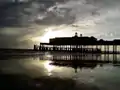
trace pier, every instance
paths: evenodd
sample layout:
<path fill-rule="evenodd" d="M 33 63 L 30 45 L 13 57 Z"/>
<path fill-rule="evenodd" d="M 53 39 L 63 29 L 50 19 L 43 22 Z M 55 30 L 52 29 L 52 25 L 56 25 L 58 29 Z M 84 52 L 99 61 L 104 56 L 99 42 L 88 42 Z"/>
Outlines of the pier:
<path fill-rule="evenodd" d="M 77 33 L 74 33 L 76 34 L 72 37 L 61 37 L 51 38 L 49 41 L 49 43 L 40 43 L 40 45 L 34 45 L 34 50 L 39 51 L 54 51 L 69 52 L 74 52 L 89 53 L 95 53 L 110 54 L 120 54 L 120 50 L 118 49 L 120 45 L 120 39 L 115 39 L 110 41 L 101 39 L 98 40 L 98 39 L 92 36 L 90 37 L 86 36 L 82 36 L 82 35 L 81 33 L 79 37 Z"/>

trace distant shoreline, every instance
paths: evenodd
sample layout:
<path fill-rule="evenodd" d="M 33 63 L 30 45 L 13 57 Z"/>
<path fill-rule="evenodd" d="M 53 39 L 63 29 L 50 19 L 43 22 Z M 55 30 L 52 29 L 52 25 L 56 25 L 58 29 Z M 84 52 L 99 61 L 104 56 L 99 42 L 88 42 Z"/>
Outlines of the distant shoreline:
<path fill-rule="evenodd" d="M 0 52 L 2 50 L 6 50 L 6 51 L 10 50 L 14 50 L 18 51 L 17 50 L 21 51 L 25 50 L 23 51 L 28 51 L 32 50 L 33 51 L 35 49 L 23 49 L 11 48 L 0 48 Z"/>
<path fill-rule="evenodd" d="M 83 54 L 80 52 L 76 52 L 62 51 L 43 51 L 37 50 L 37 51 L 33 49 L 15 49 L 11 48 L 13 49 L 7 48 L 0 48 L 0 55 L 41 55 L 41 53 L 49 52 L 52 53 L 79 53 Z M 104 52 L 98 53 L 101 54 L 120 54 L 120 52 L 116 53 L 111 53 L 113 52 L 108 53 L 103 51 Z M 96 53 L 82 53 L 85 54 L 98 54 Z"/>

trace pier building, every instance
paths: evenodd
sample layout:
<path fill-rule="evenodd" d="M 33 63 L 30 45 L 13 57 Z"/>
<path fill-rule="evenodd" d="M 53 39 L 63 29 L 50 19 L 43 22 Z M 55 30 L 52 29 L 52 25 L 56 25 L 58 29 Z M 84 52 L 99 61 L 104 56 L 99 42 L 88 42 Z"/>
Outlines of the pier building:
<path fill-rule="evenodd" d="M 59 51 L 70 52 L 74 52 L 89 53 L 112 53 L 116 54 L 114 53 L 120 53 L 119 49 L 118 48 L 119 44 L 120 46 L 120 39 L 115 39 L 110 41 L 101 39 L 98 40 L 96 37 L 92 36 L 88 37 L 89 36 L 83 36 L 81 33 L 78 37 L 78 33 L 76 32 L 74 36 L 70 37 L 59 37 L 51 38 L 49 39 L 49 43 L 43 43 L 41 42 L 38 48 L 34 45 L 34 50 L 43 51 Z M 112 47 L 112 50 L 110 50 L 110 47 Z M 104 49 L 104 50 L 101 49 L 105 48 Z"/>

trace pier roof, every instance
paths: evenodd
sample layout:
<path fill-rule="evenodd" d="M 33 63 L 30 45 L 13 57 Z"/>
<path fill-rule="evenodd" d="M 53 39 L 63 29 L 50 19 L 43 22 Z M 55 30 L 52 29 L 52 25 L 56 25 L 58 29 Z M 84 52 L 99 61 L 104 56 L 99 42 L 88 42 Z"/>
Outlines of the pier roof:
<path fill-rule="evenodd" d="M 98 41 L 96 40 L 98 39 L 92 36 L 91 37 L 83 36 L 85 37 L 81 36 L 79 37 L 76 35 L 72 37 L 58 37 L 50 39 L 50 44 L 54 44 L 53 45 L 55 44 L 60 45 L 58 44 L 67 45 L 65 44 L 69 45 L 73 45 L 80 44 L 84 42 L 84 45 L 86 43 L 87 45 L 88 42 L 91 43 Z"/>

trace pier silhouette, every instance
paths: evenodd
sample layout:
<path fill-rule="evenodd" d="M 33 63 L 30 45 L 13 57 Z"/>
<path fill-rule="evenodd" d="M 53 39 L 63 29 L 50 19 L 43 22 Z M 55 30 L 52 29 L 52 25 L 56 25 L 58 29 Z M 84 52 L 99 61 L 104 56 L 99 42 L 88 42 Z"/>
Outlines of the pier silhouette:
<path fill-rule="evenodd" d="M 83 36 L 81 33 L 79 37 L 77 33 L 77 31 L 73 37 L 61 37 L 51 38 L 49 41 L 49 43 L 40 43 L 40 45 L 34 45 L 34 50 L 37 51 L 55 51 L 74 52 L 89 53 L 97 53 L 108 54 L 106 53 L 111 54 L 117 54 L 119 53 L 120 55 L 120 52 L 118 48 L 118 47 L 120 44 L 120 39 L 115 39 L 110 41 L 106 40 L 100 39 L 99 40 L 93 36 L 89 37 L 87 36 Z M 112 50 L 110 50 L 110 47 L 112 47 Z M 104 50 L 101 49 L 104 48 Z"/>

